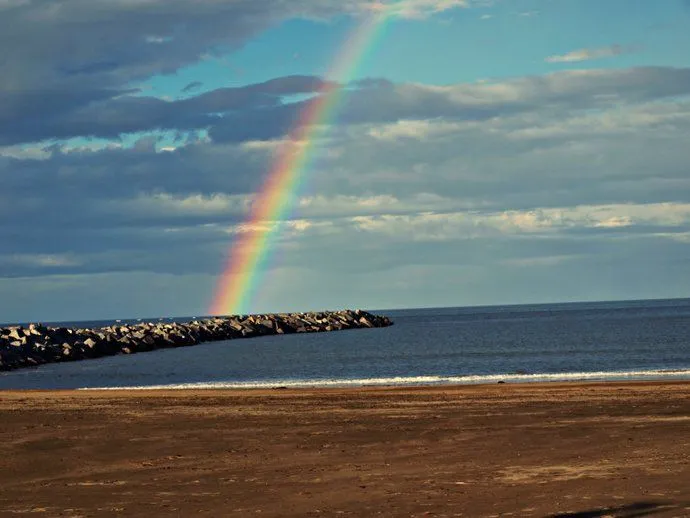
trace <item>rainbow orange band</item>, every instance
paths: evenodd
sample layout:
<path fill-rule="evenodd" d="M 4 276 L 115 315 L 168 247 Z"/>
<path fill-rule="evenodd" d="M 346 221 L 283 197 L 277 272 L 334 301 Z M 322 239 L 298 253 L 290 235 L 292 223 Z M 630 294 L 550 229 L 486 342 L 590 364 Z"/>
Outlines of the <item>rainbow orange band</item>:
<path fill-rule="evenodd" d="M 362 22 L 344 43 L 327 76 L 327 81 L 314 99 L 307 106 L 281 146 L 265 183 L 252 204 L 246 223 L 247 229 L 238 234 L 229 252 L 226 266 L 218 281 L 215 296 L 210 309 L 210 315 L 242 314 L 247 311 L 256 289 L 259 278 L 271 247 L 271 237 L 276 234 L 281 222 L 291 208 L 290 199 L 304 180 L 313 157 L 318 135 L 332 121 L 345 94 L 343 87 L 353 75 L 389 16 L 389 11 L 377 2 L 377 8 Z"/>

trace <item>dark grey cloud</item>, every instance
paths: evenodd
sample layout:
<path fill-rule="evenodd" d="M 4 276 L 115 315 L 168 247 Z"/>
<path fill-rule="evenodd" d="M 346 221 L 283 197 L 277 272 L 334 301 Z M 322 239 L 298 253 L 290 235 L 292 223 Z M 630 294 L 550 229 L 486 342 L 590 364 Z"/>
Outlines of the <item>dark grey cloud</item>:
<path fill-rule="evenodd" d="M 290 129 L 294 127 L 301 112 L 306 106 L 306 102 L 298 102 L 276 107 L 244 111 L 224 117 L 209 128 L 209 136 L 216 142 L 241 142 L 251 140 L 269 140 L 281 137 L 289 133 Z"/>
<path fill-rule="evenodd" d="M 327 84 L 319 78 L 308 76 L 288 76 L 261 83 L 231 88 L 222 88 L 183 100 L 171 101 L 110 91 L 95 91 L 86 96 L 84 92 L 27 92 L 4 94 L 0 90 L 0 145 L 82 137 L 116 138 L 123 134 L 159 130 L 179 131 L 205 129 L 219 124 L 232 125 L 244 120 L 251 132 L 250 122 L 255 127 L 259 124 L 271 125 L 294 115 L 302 105 L 285 106 L 282 100 L 284 96 L 317 92 Z M 258 123 L 251 122 L 253 118 L 261 119 L 264 113 L 271 114 Z M 247 140 L 238 136 L 237 140 Z"/>
<path fill-rule="evenodd" d="M 181 66 L 197 61 L 202 54 L 223 46 L 229 49 L 238 47 L 250 37 L 271 24 L 291 16 L 320 12 L 324 15 L 338 11 L 335 3 L 325 2 L 322 8 L 312 6 L 313 2 L 298 1 L 287 3 L 276 0 L 258 2 L 250 0 L 222 1 L 203 0 L 192 5 L 182 0 L 135 2 L 119 0 L 96 4 L 85 0 L 68 0 L 54 1 L 31 0 L 2 7 L 0 21 L 0 58 L 6 72 L 0 80 L 0 88 L 26 88 L 40 84 L 39 78 L 52 85 L 70 82 L 75 75 L 91 83 L 121 84 L 160 73 L 172 72 Z"/>
<path fill-rule="evenodd" d="M 591 109 L 610 106 L 612 102 L 632 103 L 669 98 L 690 94 L 690 69 L 665 67 L 640 67 L 618 70 L 601 70 L 569 71 L 541 76 L 529 76 L 495 83 L 471 83 L 439 88 L 427 88 L 421 85 L 396 85 L 383 81 L 364 82 L 361 88 L 349 95 L 341 119 L 349 122 L 387 121 L 391 120 L 441 117 L 469 120 L 480 120 L 522 112 L 541 110 L 565 111 L 581 109 Z"/>
<path fill-rule="evenodd" d="M 131 85 L 156 75 L 173 73 L 181 67 L 198 62 L 204 56 L 222 55 L 240 47 L 250 38 L 273 24 L 292 17 L 328 17 L 362 7 L 364 0 L 351 2 L 298 0 L 287 2 L 280 0 L 203 0 L 191 3 L 184 0 L 154 0 L 143 2 L 113 0 L 105 3 L 82 0 L 28 0 L 0 4 L 0 94 L 0 145 L 46 138 L 66 138 L 75 134 L 109 136 L 116 132 L 116 120 L 102 128 L 96 121 L 99 114 L 109 118 L 116 109 L 130 110 L 139 107 L 136 102 L 118 97 L 131 89 Z M 203 113 L 183 116 L 178 125 L 185 127 L 185 123 L 204 124 Z M 122 130 L 129 131 L 142 125 L 130 120 L 134 115 L 123 115 Z M 150 99 L 142 109 L 151 111 L 160 121 L 162 108 Z"/>
<path fill-rule="evenodd" d="M 67 93 L 58 91 L 43 96 L 43 91 L 0 94 L 0 145 L 79 137 L 116 138 L 122 134 L 160 130 L 187 131 L 207 129 L 218 142 L 239 142 L 247 140 L 276 138 L 286 134 L 309 101 L 285 102 L 290 96 L 298 94 L 316 94 L 332 84 L 311 76 L 288 76 L 242 87 L 222 88 L 177 101 L 169 101 L 131 94 L 123 91 L 95 90 L 87 95 L 82 92 Z M 370 79 L 348 86 L 347 98 L 338 120 L 347 124 L 423 118 L 440 118 L 479 121 L 512 114 L 551 110 L 563 113 L 574 110 L 595 109 L 609 106 L 611 102 L 636 103 L 690 94 L 690 69 L 657 67 L 643 67 L 623 70 L 563 72 L 549 75 L 520 78 L 504 82 L 497 86 L 488 83 L 467 84 L 444 88 L 427 88 L 421 85 L 397 85 L 384 80 Z"/>
<path fill-rule="evenodd" d="M 198 89 L 204 85 L 201 81 L 194 81 L 189 83 L 184 87 L 180 90 L 184 93 L 187 93 Z"/>

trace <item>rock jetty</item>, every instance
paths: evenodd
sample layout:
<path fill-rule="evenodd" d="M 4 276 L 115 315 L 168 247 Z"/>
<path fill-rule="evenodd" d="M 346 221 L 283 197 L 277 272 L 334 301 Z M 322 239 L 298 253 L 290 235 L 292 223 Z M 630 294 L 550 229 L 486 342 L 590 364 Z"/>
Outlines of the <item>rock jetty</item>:
<path fill-rule="evenodd" d="M 191 346 L 206 342 L 280 334 L 323 332 L 350 329 L 384 327 L 392 325 L 392 321 L 384 316 L 379 316 L 360 310 L 345 310 L 332 312 L 280 314 L 213 318 L 180 323 L 169 322 L 141 323 L 134 325 L 112 325 L 107 327 L 88 329 L 57 327 L 49 327 L 39 324 L 0 328 L 0 371 L 36 366 L 48 363 L 73 361 L 120 354 L 131 354 L 165 348 Z"/>

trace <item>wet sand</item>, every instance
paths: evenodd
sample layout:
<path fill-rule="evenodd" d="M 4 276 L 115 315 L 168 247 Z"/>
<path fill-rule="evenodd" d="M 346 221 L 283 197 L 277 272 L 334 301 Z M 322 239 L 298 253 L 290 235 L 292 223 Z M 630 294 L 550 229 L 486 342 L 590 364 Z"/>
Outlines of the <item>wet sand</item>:
<path fill-rule="evenodd" d="M 400 388 L 270 390 L 252 391 L 0 392 L 0 516 L 468 516 L 567 516 L 571 517 L 634 516 L 690 516 L 690 382 L 506 385 Z"/>

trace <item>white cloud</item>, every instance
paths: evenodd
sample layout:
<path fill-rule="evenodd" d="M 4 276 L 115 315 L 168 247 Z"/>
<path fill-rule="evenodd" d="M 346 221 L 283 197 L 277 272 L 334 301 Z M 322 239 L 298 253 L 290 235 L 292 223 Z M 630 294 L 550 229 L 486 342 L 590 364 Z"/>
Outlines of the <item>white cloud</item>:
<path fill-rule="evenodd" d="M 593 226 L 599 228 L 619 228 L 628 227 L 633 225 L 633 220 L 628 216 L 614 216 L 607 219 L 601 220 L 594 223 Z"/>
<path fill-rule="evenodd" d="M 83 264 L 81 260 L 69 254 L 11 254 L 9 255 L 0 255 L 0 264 L 48 268 L 62 268 L 78 266 Z"/>
<path fill-rule="evenodd" d="M 365 197 L 339 196 L 332 198 L 313 196 L 300 198 L 298 211 L 301 216 L 282 223 L 281 240 L 286 241 L 304 234 L 316 235 L 339 234 L 352 229 L 385 236 L 396 241 L 443 241 L 501 235 L 557 235 L 563 231 L 578 229 L 617 229 L 636 226 L 653 228 L 690 226 L 690 203 L 622 204 L 598 205 L 487 212 L 470 209 L 440 212 L 444 207 L 457 206 L 458 201 L 431 194 L 422 194 L 412 198 L 402 200 L 390 195 L 382 195 Z M 149 207 L 149 211 L 181 214 L 186 216 L 245 212 L 251 199 L 244 197 L 232 197 L 221 195 L 206 197 L 199 195 L 176 199 L 169 194 L 137 199 L 136 206 L 126 205 L 128 211 Z M 278 222 L 240 223 L 229 225 L 207 225 L 209 232 L 237 234 L 275 229 Z M 46 255 L 33 260 L 33 265 L 54 266 L 75 264 L 68 258 Z"/>
<path fill-rule="evenodd" d="M 619 45 L 610 45 L 612 46 L 597 48 L 584 48 L 575 50 L 562 55 L 553 55 L 545 58 L 545 61 L 549 63 L 564 63 L 579 62 L 616 56 L 630 52 L 630 49 L 624 47 Z"/>
<path fill-rule="evenodd" d="M 26 145 L 4 146 L 0 146 L 0 157 L 6 157 L 18 159 L 43 160 L 49 158 L 52 154 L 51 150 L 47 149 L 45 145 L 38 144 L 36 145 Z"/>
<path fill-rule="evenodd" d="M 390 124 L 378 125 L 371 128 L 369 132 L 371 137 L 381 140 L 395 140 L 404 138 L 424 140 L 455 132 L 462 127 L 461 123 L 438 120 L 400 120 Z"/>
<path fill-rule="evenodd" d="M 471 0 L 386 0 L 388 1 L 359 2 L 359 7 L 364 10 L 385 13 L 392 16 L 411 19 L 420 19 L 425 18 L 431 15 L 440 13 L 457 8 L 468 8 L 471 4 Z"/>
<path fill-rule="evenodd" d="M 254 197 L 246 195 L 230 195 L 219 193 L 208 195 L 199 194 L 181 195 L 175 195 L 168 193 L 156 193 L 152 194 L 141 194 L 135 198 L 127 200 L 114 200 L 105 203 L 103 208 L 110 213 L 123 213 L 129 216 L 150 217 L 170 217 L 174 218 L 200 216 L 205 215 L 209 216 L 236 215 L 241 216 L 247 213 Z"/>
<path fill-rule="evenodd" d="M 319 194 L 302 196 L 297 199 L 292 216 L 285 223 L 293 229 L 308 228 L 329 219 L 364 215 L 416 213 L 420 211 L 470 209 L 477 208 L 476 204 L 467 203 L 451 198 L 445 198 L 436 194 L 423 192 L 404 198 L 399 198 L 390 194 L 365 195 L 361 196 L 349 195 L 325 195 Z M 181 218 L 196 217 L 226 218 L 230 219 L 245 218 L 248 214 L 256 195 L 232 195 L 217 193 L 209 195 L 197 194 L 182 196 L 159 192 L 152 194 L 143 194 L 127 200 L 107 201 L 100 204 L 103 211 L 108 214 L 118 213 L 146 220 L 146 218 L 166 218 L 177 221 Z M 229 232 L 246 232 L 262 229 L 272 228 L 277 222 L 272 221 L 247 224 L 241 223 L 222 228 Z M 169 227 L 168 232 L 183 230 L 178 227 Z"/>
<path fill-rule="evenodd" d="M 502 263 L 510 266 L 527 267 L 549 267 L 561 264 L 568 261 L 573 261 L 582 259 L 583 255 L 581 254 L 571 254 L 567 255 L 556 255 L 509 259 L 501 261 Z"/>
<path fill-rule="evenodd" d="M 690 227 L 690 204 L 659 203 L 655 204 L 627 204 L 549 208 L 521 211 L 504 211 L 487 213 L 469 212 L 458 212 L 442 213 L 426 212 L 400 215 L 384 214 L 376 216 L 358 216 L 350 219 L 354 226 L 360 230 L 389 237 L 394 240 L 441 241 L 475 238 L 484 236 L 507 235 L 555 235 L 564 230 L 587 229 L 613 229 L 632 226 L 669 227 Z"/>
<path fill-rule="evenodd" d="M 301 210 L 310 209 L 332 209 L 336 207 L 343 208 L 350 210 L 354 208 L 362 208 L 366 209 L 377 208 L 383 208 L 388 209 L 400 206 L 400 200 L 391 195 L 380 195 L 363 197 L 340 195 L 334 197 L 316 196 L 308 196 L 300 198 L 297 205 Z"/>
<path fill-rule="evenodd" d="M 529 117 L 521 116 L 503 118 L 501 122 L 495 125 L 497 129 L 502 126 L 508 137 L 512 139 L 527 139 L 562 138 L 591 135 L 617 135 L 632 134 L 646 129 L 658 132 L 675 131 L 684 126 L 690 126 L 690 102 L 677 102 L 668 103 L 642 103 L 638 105 L 613 106 L 609 108 L 582 114 L 576 112 L 569 116 L 565 115 L 559 120 L 533 119 L 529 122 Z"/>
<path fill-rule="evenodd" d="M 145 41 L 148 43 L 155 44 L 161 44 L 169 42 L 173 39 L 172 38 L 168 36 L 167 36 L 150 35 L 145 37 Z"/>

